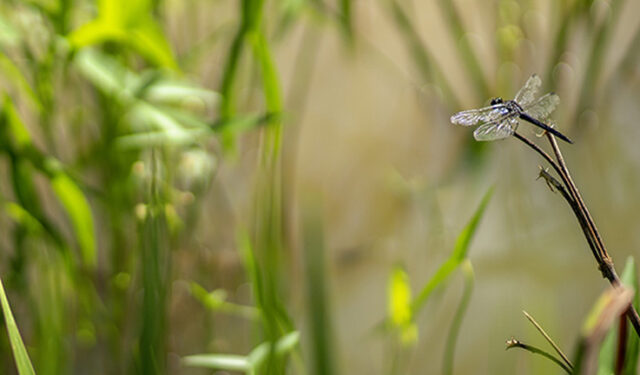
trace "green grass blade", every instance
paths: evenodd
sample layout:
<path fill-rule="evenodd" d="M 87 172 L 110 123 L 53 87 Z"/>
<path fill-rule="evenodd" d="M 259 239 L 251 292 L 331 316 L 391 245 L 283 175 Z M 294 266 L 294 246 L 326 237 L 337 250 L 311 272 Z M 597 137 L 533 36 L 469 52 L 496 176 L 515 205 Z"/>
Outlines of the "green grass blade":
<path fill-rule="evenodd" d="M 476 231 L 481 218 L 484 214 L 487 205 L 493 193 L 493 188 L 490 188 L 485 194 L 483 198 L 470 221 L 465 227 L 458 237 L 453 251 L 450 256 L 440 267 L 433 276 L 422 289 L 412 304 L 412 309 L 415 315 L 423 308 L 434 289 L 443 283 L 459 265 L 467 255 L 470 243 Z"/>
<path fill-rule="evenodd" d="M 640 354 L 640 339 L 632 330 L 631 332 L 628 325 L 627 339 L 625 359 L 624 365 L 622 371 L 622 375 L 635 375 L 638 365 L 638 361 Z M 634 291 L 633 305 L 638 311 L 640 308 L 640 297 L 638 294 L 638 277 L 634 257 L 628 257 L 621 275 L 621 280 L 624 285 L 630 288 Z"/>
<path fill-rule="evenodd" d="M 268 360 L 271 355 L 281 358 L 292 352 L 296 348 L 299 343 L 300 335 L 298 331 L 294 331 L 287 334 L 276 341 L 275 346 L 273 346 L 268 342 L 263 343 L 254 348 L 247 357 L 247 359 L 251 367 L 256 373 L 260 373 L 259 371 L 262 365 Z"/>
<path fill-rule="evenodd" d="M 460 330 L 474 287 L 474 274 L 471 262 L 467 259 L 462 263 L 461 267 L 464 278 L 464 289 L 462 297 L 454 316 L 445 345 L 445 349 L 443 371 L 444 375 L 453 375 L 454 358 L 456 345 Z"/>
<path fill-rule="evenodd" d="M 354 23 L 353 4 L 353 0 L 340 0 L 340 15 L 342 28 L 347 38 L 352 43 L 354 39 Z"/>
<path fill-rule="evenodd" d="M 0 72 L 3 72 L 2 76 L 12 83 L 14 87 L 18 89 L 23 94 L 22 98 L 26 98 L 32 109 L 38 112 L 42 110 L 42 105 L 37 95 L 34 91 L 26 78 L 15 64 L 0 50 Z"/>
<path fill-rule="evenodd" d="M 326 267 L 324 239 L 321 210 L 316 207 L 311 207 L 304 220 L 304 267 L 306 278 L 306 302 L 310 335 L 309 342 L 312 346 L 311 373 L 317 375 L 330 375 L 335 373 L 331 324 L 329 302 L 329 296 L 327 290 L 328 283 L 327 278 L 328 273 Z"/>
<path fill-rule="evenodd" d="M 406 44 L 406 48 L 412 56 L 414 64 L 421 74 L 423 79 L 431 82 L 442 90 L 444 96 L 444 100 L 453 108 L 461 108 L 460 102 L 448 81 L 445 79 L 441 69 L 431 55 L 408 15 L 399 3 L 395 0 L 389 0 L 390 12 L 397 29 L 401 32 Z"/>
<path fill-rule="evenodd" d="M 519 348 L 527 351 L 531 353 L 539 355 L 551 361 L 563 369 L 569 374 L 573 373 L 571 369 L 561 360 L 550 353 L 537 347 L 523 343 L 515 339 L 511 339 L 507 341 L 507 345 L 506 350 L 514 348 Z"/>
<path fill-rule="evenodd" d="M 74 234 L 79 247 L 82 259 L 85 265 L 91 268 L 95 267 L 97 261 L 95 231 L 92 212 L 89 204 L 82 190 L 66 174 L 58 173 L 51 178 L 50 182 L 53 190 L 66 212 L 71 222 Z"/>
<path fill-rule="evenodd" d="M 133 49 L 150 62 L 158 66 L 173 69 L 178 69 L 170 44 L 164 35 L 162 29 L 154 17 L 150 1 L 128 1 L 125 5 L 122 1 L 110 0 L 103 3 L 112 5 L 99 7 L 99 13 L 96 18 L 78 28 L 68 35 L 68 40 L 73 49 L 81 49 L 85 47 L 108 42 L 116 43 Z"/>
<path fill-rule="evenodd" d="M 523 313 L 528 320 L 551 346 L 569 368 L 573 368 L 573 365 L 569 359 L 561 349 L 550 336 L 543 328 L 530 314 L 523 310 Z"/>
<path fill-rule="evenodd" d="M 573 121 L 570 123 L 580 126 L 581 124 L 578 120 L 583 112 L 593 105 L 598 82 L 604 67 L 603 62 L 608 53 L 609 42 L 609 36 L 612 31 L 612 27 L 616 25 L 621 12 L 621 0 L 611 1 L 611 14 L 606 17 L 602 22 L 599 27 L 595 28 L 593 35 L 593 42 L 587 62 L 587 66 L 582 79 L 581 88 L 579 91 L 579 97 L 575 112 Z"/>
<path fill-rule="evenodd" d="M 489 85 L 479 60 L 470 43 L 466 35 L 468 33 L 463 24 L 460 16 L 452 0 L 438 0 L 438 4 L 442 14 L 447 22 L 447 25 L 451 34 L 455 39 L 458 52 L 476 91 L 479 100 L 486 100 L 490 95 Z"/>
<path fill-rule="evenodd" d="M 250 364 L 246 356 L 227 354 L 203 354 L 201 355 L 194 355 L 185 357 L 182 361 L 186 366 L 197 367 L 201 367 L 220 370 L 246 372 L 250 369 Z"/>
<path fill-rule="evenodd" d="M 1 279 L 0 279 L 0 300 L 10 342 L 14 358 L 19 375 L 36 375 L 27 352 L 21 337 L 16 323 L 10 308 Z"/>
<path fill-rule="evenodd" d="M 226 291 L 219 289 L 209 292 L 195 282 L 191 282 L 190 287 L 190 293 L 204 306 L 208 309 L 214 312 L 221 312 L 241 317 L 252 320 L 256 320 L 260 318 L 260 314 L 259 310 L 252 306 L 242 305 L 226 301 Z"/>

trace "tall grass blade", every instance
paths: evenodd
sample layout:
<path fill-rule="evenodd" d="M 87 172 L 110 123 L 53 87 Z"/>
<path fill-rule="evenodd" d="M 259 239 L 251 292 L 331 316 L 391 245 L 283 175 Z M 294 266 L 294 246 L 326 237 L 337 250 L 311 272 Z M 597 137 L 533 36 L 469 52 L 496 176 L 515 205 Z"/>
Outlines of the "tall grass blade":
<path fill-rule="evenodd" d="M 553 87 L 554 81 L 553 77 L 554 69 L 567 49 L 569 39 L 573 32 L 576 22 L 589 8 L 593 0 L 576 0 L 569 4 L 559 2 L 554 5 L 559 6 L 567 6 L 567 8 L 563 10 L 560 17 L 562 21 L 554 35 L 552 51 L 548 60 L 544 82 L 552 87 Z"/>
<path fill-rule="evenodd" d="M 460 303 L 457 308 L 445 343 L 445 351 L 443 363 L 443 375 L 452 375 L 453 373 L 455 350 L 461 326 L 470 301 L 474 286 L 474 274 L 472 265 L 470 261 L 467 259 L 462 263 L 461 268 L 464 278 L 464 288 L 462 297 Z"/>
<path fill-rule="evenodd" d="M 453 38 L 462 62 L 466 68 L 468 76 L 472 82 L 479 101 L 483 101 L 490 97 L 490 90 L 486 77 L 479 60 L 470 43 L 468 38 L 466 38 L 467 31 L 465 29 L 461 18 L 452 0 L 438 0 L 439 8 L 446 22 L 450 32 Z"/>
<path fill-rule="evenodd" d="M 329 297 L 326 289 L 328 285 L 325 255 L 324 236 L 321 213 L 319 207 L 313 207 L 307 211 L 304 223 L 304 267 L 306 278 L 306 301 L 308 318 L 308 325 L 310 332 L 309 342 L 312 348 L 312 357 L 310 363 L 310 373 L 316 375 L 327 375 L 336 374 L 333 350 L 335 344 L 332 339 L 332 329 L 330 316 Z"/>
<path fill-rule="evenodd" d="M 413 62 L 425 81 L 431 82 L 442 90 L 445 102 L 453 108 L 461 108 L 460 101 L 452 88 L 448 82 L 444 77 L 441 70 L 436 62 L 431 55 L 408 15 L 399 3 L 395 0 L 389 0 L 390 12 L 397 29 L 403 34 L 406 48 L 413 58 Z"/>
<path fill-rule="evenodd" d="M 573 366 L 569 359 L 551 337 L 533 317 L 525 311 L 522 312 L 529 321 L 539 332 L 552 347 L 555 351 L 569 368 L 573 368 Z"/>
<path fill-rule="evenodd" d="M 582 80 L 578 102 L 574 116 L 573 123 L 578 126 L 582 125 L 578 121 L 582 113 L 592 105 L 594 100 L 597 85 L 603 69 L 602 63 L 607 54 L 608 42 L 612 27 L 616 25 L 622 6 L 622 0 L 612 0 L 610 13 L 605 16 L 600 25 L 594 30 L 593 37 L 593 42 L 587 62 L 587 66 Z"/>
<path fill-rule="evenodd" d="M 340 15 L 342 27 L 348 40 L 353 43 L 354 39 L 354 21 L 353 4 L 353 0 L 340 0 L 339 7 L 340 5 Z"/>
<path fill-rule="evenodd" d="M 93 218 L 90 206 L 84 194 L 71 178 L 62 173 L 57 173 L 50 181 L 52 188 L 65 210 L 71 222 L 74 233 L 78 244 L 83 262 L 88 268 L 94 268 L 97 260 L 95 233 Z"/>
<path fill-rule="evenodd" d="M 143 292 L 140 319 L 142 324 L 139 342 L 139 371 L 143 374 L 161 374 L 166 372 L 166 326 L 171 256 L 169 247 L 168 228 L 161 180 L 158 171 L 160 159 L 156 154 L 161 151 L 153 150 L 151 158 L 151 179 L 147 197 L 148 201 L 146 215 L 141 226 L 140 241 L 140 246 L 142 254 L 140 264 L 142 276 Z"/>
<path fill-rule="evenodd" d="M 436 272 L 423 288 L 414 300 L 412 304 L 412 309 L 415 315 L 423 308 L 434 289 L 445 282 L 454 270 L 460 265 L 467 255 L 471 241 L 478 227 L 480 220 L 484 214 L 487 205 L 493 193 L 493 188 L 489 188 L 485 194 L 471 219 L 457 238 L 454 249 L 449 258 L 440 266 Z"/>
<path fill-rule="evenodd" d="M 10 308 L 10 306 L 5 293 L 4 287 L 0 279 L 0 301 L 11 346 L 18 373 L 21 375 L 35 375 L 35 372 L 25 347 L 16 323 Z"/>

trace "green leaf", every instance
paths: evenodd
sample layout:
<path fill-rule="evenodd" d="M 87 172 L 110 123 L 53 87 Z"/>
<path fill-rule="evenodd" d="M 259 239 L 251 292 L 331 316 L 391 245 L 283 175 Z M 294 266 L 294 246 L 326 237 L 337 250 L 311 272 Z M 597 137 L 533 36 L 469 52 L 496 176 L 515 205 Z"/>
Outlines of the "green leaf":
<path fill-rule="evenodd" d="M 22 339 L 8 302 L 3 285 L 0 279 L 0 300 L 10 342 L 14 358 L 19 375 L 35 375 L 35 373 Z"/>
<path fill-rule="evenodd" d="M 150 61 L 159 66 L 174 69 L 178 69 L 171 47 L 159 25 L 151 17 L 145 17 L 142 21 L 129 31 L 128 36 L 128 44 Z"/>
<path fill-rule="evenodd" d="M 616 365 L 616 360 L 618 351 L 619 333 L 619 326 L 620 324 L 619 319 L 610 329 L 601 346 L 598 358 L 598 375 L 607 375 L 614 374 Z M 630 374 L 635 374 L 638 357 L 639 341 L 638 336 L 634 333 L 629 334 L 629 328 L 627 325 L 627 347 L 625 355 L 625 363 L 623 373 Z M 635 292 L 637 289 L 637 275 L 635 269 L 635 263 L 633 258 L 629 257 L 625 265 L 621 278 L 623 284 Z M 633 301 L 634 307 L 638 308 L 638 296 L 634 294 L 634 299 Z"/>
<path fill-rule="evenodd" d="M 31 213 L 18 204 L 13 202 L 7 202 L 4 206 L 4 210 L 8 217 L 9 217 L 17 223 L 21 225 L 25 228 L 32 233 L 42 233 L 45 231 L 38 219 L 34 217 Z"/>
<path fill-rule="evenodd" d="M 115 96 L 119 99 L 124 100 L 130 100 L 133 96 L 132 91 L 134 86 L 129 87 L 127 83 L 133 80 L 132 73 L 124 66 L 109 56 L 94 49 L 84 49 L 75 56 L 75 65 L 85 78 L 87 79 L 100 90 L 108 95 Z"/>
<path fill-rule="evenodd" d="M 465 227 L 458 237 L 453 251 L 448 259 L 443 263 L 432 277 L 422 289 L 411 305 L 414 315 L 425 305 L 429 297 L 435 288 L 443 283 L 460 264 L 465 258 L 468 252 L 469 246 L 476 231 L 481 218 L 484 214 L 487 205 L 493 193 L 493 188 L 489 188 L 479 205 L 470 221 Z"/>
<path fill-rule="evenodd" d="M 247 372 L 250 368 L 250 364 L 246 356 L 226 354 L 203 354 L 201 355 L 194 355 L 183 358 L 183 363 L 188 366 L 197 367 L 202 367 L 220 370 Z"/>
<path fill-rule="evenodd" d="M 253 306 L 249 306 L 237 304 L 226 301 L 227 293 L 224 289 L 217 289 L 211 292 L 209 292 L 197 283 L 193 282 L 190 285 L 190 292 L 201 304 L 211 311 L 227 313 L 253 320 L 260 318 L 260 311 Z"/>
<path fill-rule="evenodd" d="M 150 62 L 158 66 L 173 69 L 178 68 L 169 44 L 160 26 L 153 17 L 153 3 L 148 0 L 103 0 L 98 4 L 99 12 L 98 17 L 80 27 L 68 35 L 67 39 L 73 48 L 78 49 L 106 42 L 114 42 L 131 48 L 143 56 Z"/>
<path fill-rule="evenodd" d="M 110 41 L 119 42 L 126 42 L 127 38 L 127 34 L 126 30 L 101 19 L 97 19 L 84 25 L 77 29 L 68 36 L 68 40 L 71 46 L 77 49 Z"/>
<path fill-rule="evenodd" d="M 601 345 L 608 333 L 628 307 L 633 300 L 633 291 L 625 286 L 621 286 L 616 288 L 611 288 L 605 291 L 594 305 L 583 324 L 580 341 L 573 361 L 574 367 L 574 373 L 578 374 L 587 373 L 594 373 L 598 366 L 599 354 Z"/>
<path fill-rule="evenodd" d="M 274 350 L 276 356 L 283 356 L 293 351 L 299 342 L 299 331 L 294 331 L 280 338 L 276 343 Z M 259 345 L 251 351 L 247 358 L 253 369 L 256 370 L 261 366 L 268 357 L 271 347 L 270 343 L 266 342 Z"/>
<path fill-rule="evenodd" d="M 7 56 L 0 52 L 0 72 L 3 72 L 2 76 L 14 86 L 23 96 L 28 104 L 30 104 L 31 108 L 39 112 L 42 108 L 41 104 L 38 97 L 25 77 L 17 66 Z M 0 24 L 0 29 L 3 27 Z"/>
<path fill-rule="evenodd" d="M 95 233 L 92 213 L 89 204 L 80 188 L 64 173 L 57 173 L 52 177 L 50 181 L 52 188 L 70 219 L 81 254 L 84 263 L 90 267 L 94 267 L 96 263 L 96 252 Z"/>
<path fill-rule="evenodd" d="M 10 146 L 14 152 L 18 152 L 26 148 L 32 144 L 30 135 L 26 127 L 20 118 L 14 105 L 11 99 L 8 95 L 5 95 L 3 105 L 2 117 L 6 122 Z"/>
<path fill-rule="evenodd" d="M 239 371 L 251 374 L 255 373 L 267 358 L 271 349 L 270 343 L 266 342 L 255 347 L 248 356 L 235 355 L 231 354 L 204 354 L 188 356 L 182 359 L 184 364 L 190 366 L 232 371 Z M 274 350 L 275 355 L 280 356 L 286 355 L 296 348 L 299 342 L 299 332 L 295 331 L 282 337 L 276 342 Z"/>

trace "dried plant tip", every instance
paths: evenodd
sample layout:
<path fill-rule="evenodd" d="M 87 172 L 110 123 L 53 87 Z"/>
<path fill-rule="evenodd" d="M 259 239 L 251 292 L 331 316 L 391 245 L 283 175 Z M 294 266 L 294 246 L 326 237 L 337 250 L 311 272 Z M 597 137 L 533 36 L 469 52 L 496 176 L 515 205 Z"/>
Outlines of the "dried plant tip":
<path fill-rule="evenodd" d="M 506 346 L 505 350 L 507 350 L 511 348 L 521 346 L 521 343 L 516 339 L 512 337 L 512 338 L 507 340 L 506 342 Z"/>

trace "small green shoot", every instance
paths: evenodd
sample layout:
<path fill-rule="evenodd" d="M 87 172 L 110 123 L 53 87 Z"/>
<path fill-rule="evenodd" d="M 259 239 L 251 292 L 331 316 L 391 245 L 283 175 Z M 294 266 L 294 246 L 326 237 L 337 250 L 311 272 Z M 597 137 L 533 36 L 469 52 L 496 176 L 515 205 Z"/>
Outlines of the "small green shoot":
<path fill-rule="evenodd" d="M 480 220 L 484 214 L 487 205 L 493 193 L 493 188 L 489 188 L 485 194 L 471 219 L 457 238 L 454 249 L 449 258 L 440 266 L 436 272 L 423 288 L 411 304 L 414 316 L 423 308 L 431 294 L 437 287 L 445 282 L 451 274 L 463 261 L 467 255 L 471 241 L 478 227 Z"/>
<path fill-rule="evenodd" d="M 21 375 L 36 375 L 21 337 L 16 323 L 10 308 L 10 306 L 5 293 L 4 287 L 0 279 L 0 301 L 11 346 L 18 373 Z"/>
<path fill-rule="evenodd" d="M 219 370 L 234 371 L 239 371 L 249 375 L 253 375 L 258 374 L 260 369 L 268 358 L 272 349 L 269 343 L 265 342 L 257 346 L 246 356 L 226 354 L 207 354 L 193 355 L 183 358 L 183 363 L 188 366 L 195 367 L 201 367 Z M 299 343 L 299 333 L 296 331 L 288 334 L 279 339 L 276 343 L 273 352 L 278 357 L 284 357 L 293 351 Z"/>

